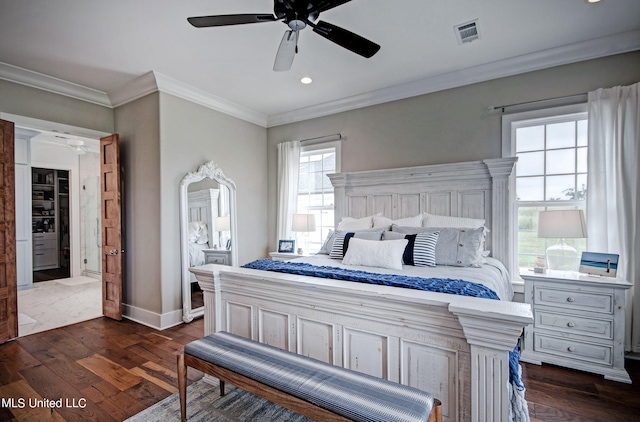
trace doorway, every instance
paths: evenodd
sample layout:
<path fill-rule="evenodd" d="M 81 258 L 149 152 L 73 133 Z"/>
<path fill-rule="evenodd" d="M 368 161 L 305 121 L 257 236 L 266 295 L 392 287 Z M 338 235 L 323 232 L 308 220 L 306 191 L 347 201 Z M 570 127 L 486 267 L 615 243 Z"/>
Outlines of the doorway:
<path fill-rule="evenodd" d="M 100 259 L 99 157 L 98 140 L 29 128 L 30 137 L 27 141 L 29 155 L 27 163 L 16 163 L 16 167 L 23 165 L 28 169 L 21 174 L 28 174 L 24 204 L 21 208 L 16 201 L 16 219 L 26 219 L 28 232 L 16 237 L 29 244 L 23 253 L 22 274 L 18 273 L 18 335 L 22 336 L 102 316 L 102 287 Z M 16 130 L 16 143 L 19 138 Z"/>
<path fill-rule="evenodd" d="M 36 167 L 32 167 L 32 181 L 31 185 L 32 211 L 33 251 L 33 282 L 39 282 L 58 279 L 69 278 L 71 274 L 70 267 L 70 224 L 69 171 Z"/>

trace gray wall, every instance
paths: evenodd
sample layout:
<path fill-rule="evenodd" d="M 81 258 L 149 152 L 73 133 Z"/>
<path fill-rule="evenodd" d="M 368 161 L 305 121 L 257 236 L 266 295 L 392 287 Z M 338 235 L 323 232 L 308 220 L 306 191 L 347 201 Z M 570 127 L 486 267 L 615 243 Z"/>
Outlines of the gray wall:
<path fill-rule="evenodd" d="M 267 194 L 266 130 L 261 127 L 168 94 L 160 93 L 160 121 L 161 129 L 160 146 L 161 188 L 160 192 L 161 255 L 161 259 L 158 263 L 162 268 L 163 312 L 181 308 L 179 198 L 179 184 L 186 173 L 195 171 L 202 164 L 212 159 L 237 186 L 238 240 L 240 265 L 250 261 L 267 256 L 266 214 Z"/>
<path fill-rule="evenodd" d="M 120 156 L 123 169 L 123 190 L 121 198 L 123 202 L 124 240 L 125 249 L 123 275 L 123 303 L 142 309 L 160 314 L 162 313 L 162 274 L 160 266 L 161 259 L 160 186 L 160 126 L 159 93 L 153 93 L 115 109 L 115 130 L 120 136 Z"/>
<path fill-rule="evenodd" d="M 286 140 L 304 139 L 342 132 L 347 135 L 342 150 L 342 171 L 356 171 L 476 160 L 501 157 L 501 114 L 488 112 L 488 106 L 511 104 L 583 93 L 603 87 L 631 84 L 640 81 L 640 52 L 626 54 L 572 64 L 447 90 L 268 129 L 269 231 L 269 245 L 272 250 L 276 247 L 277 144 Z"/>

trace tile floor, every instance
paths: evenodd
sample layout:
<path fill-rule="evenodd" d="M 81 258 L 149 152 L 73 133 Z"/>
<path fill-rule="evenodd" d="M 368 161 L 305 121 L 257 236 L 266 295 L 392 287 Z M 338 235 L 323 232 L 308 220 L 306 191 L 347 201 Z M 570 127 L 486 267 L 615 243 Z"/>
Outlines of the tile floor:
<path fill-rule="evenodd" d="M 81 276 L 77 277 L 39 282 L 35 282 L 32 289 L 18 291 L 18 333 L 20 337 L 87 320 L 100 317 L 102 313 L 102 281 L 93 278 Z"/>

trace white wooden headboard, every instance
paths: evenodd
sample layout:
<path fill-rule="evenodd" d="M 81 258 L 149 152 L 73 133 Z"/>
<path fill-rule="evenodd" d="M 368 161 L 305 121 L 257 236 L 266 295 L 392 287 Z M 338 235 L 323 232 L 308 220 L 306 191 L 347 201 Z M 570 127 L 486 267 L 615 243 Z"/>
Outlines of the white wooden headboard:
<path fill-rule="evenodd" d="M 513 249 L 511 206 L 511 174 L 517 158 L 511 157 L 478 161 L 334 174 L 328 175 L 334 187 L 335 203 L 335 226 L 345 216 L 358 218 L 379 213 L 391 219 L 409 217 L 425 212 L 433 214 L 473 218 L 484 218 L 490 231 L 487 241 L 487 246 L 491 251 L 492 256 L 504 263 L 510 274 L 514 274 L 512 255 Z"/>

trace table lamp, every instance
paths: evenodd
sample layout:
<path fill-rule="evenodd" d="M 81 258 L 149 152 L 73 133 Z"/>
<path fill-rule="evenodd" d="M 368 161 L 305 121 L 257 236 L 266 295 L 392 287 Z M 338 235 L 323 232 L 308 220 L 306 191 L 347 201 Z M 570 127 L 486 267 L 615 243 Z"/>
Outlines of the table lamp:
<path fill-rule="evenodd" d="M 315 214 L 293 214 L 292 225 L 292 231 L 295 232 L 305 232 L 303 233 L 314 232 L 316 229 L 315 218 Z M 297 254 L 301 255 L 304 253 L 303 248 L 298 248 Z M 306 243 L 307 239 L 305 235 L 305 248 L 308 247 Z"/>
<path fill-rule="evenodd" d="M 215 225 L 216 231 L 222 232 L 226 232 L 230 231 L 230 216 L 220 216 L 215 218 Z M 225 243 L 229 243 L 224 241 L 225 237 L 221 234 L 220 238 L 220 242 L 221 246 L 225 244 L 225 249 L 229 249 L 229 246 Z"/>
<path fill-rule="evenodd" d="M 573 271 L 577 271 L 578 267 L 578 253 L 576 249 L 566 244 L 565 238 L 587 238 L 587 229 L 584 214 L 582 210 L 548 210 L 539 212 L 538 229 L 538 238 L 557 238 L 559 242 L 547 248 L 546 253 L 546 261 L 548 269 L 552 270 Z"/>

